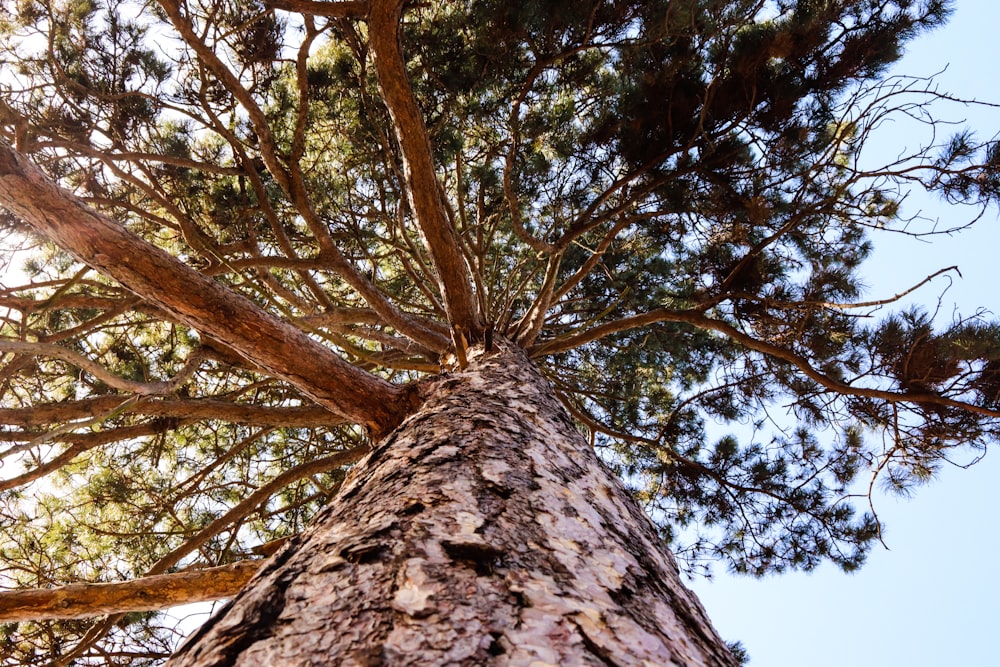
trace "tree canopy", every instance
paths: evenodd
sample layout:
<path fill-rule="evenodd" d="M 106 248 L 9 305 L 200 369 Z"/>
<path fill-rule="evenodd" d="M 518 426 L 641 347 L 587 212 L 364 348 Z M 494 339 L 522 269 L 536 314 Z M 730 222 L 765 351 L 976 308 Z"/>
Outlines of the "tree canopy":
<path fill-rule="evenodd" d="M 277 0 L 11 0 L 0 5 L 0 194 L 10 258 L 24 271 L 0 290 L 0 458 L 0 585 L 12 589 L 110 581 L 236 562 L 260 554 L 262 545 L 302 530 L 369 446 L 414 409 L 414 381 L 464 365 L 466 348 L 505 339 L 527 350 L 600 455 L 632 487 L 674 550 L 693 569 L 712 561 L 755 575 L 832 561 L 848 571 L 860 566 L 881 530 L 865 495 L 877 483 L 903 493 L 924 482 L 957 450 L 986 448 L 1000 428 L 1000 325 L 981 314 L 948 321 L 919 310 L 891 310 L 899 295 L 866 292 L 859 270 L 875 242 L 958 229 L 923 229 L 902 206 L 907 190 L 919 187 L 990 211 L 1000 193 L 1000 144 L 963 130 L 946 137 L 927 105 L 948 98 L 927 80 L 886 75 L 910 40 L 946 21 L 949 3 L 939 0 L 567 0 L 434 2 Z M 156 662 L 177 642 L 173 624 L 153 612 L 104 621 L 68 620 L 3 626 L 6 660 L 40 665 L 53 656 Z M 934 139 L 881 162 L 863 150 L 870 136 L 897 114 L 923 121 Z M 947 267 L 929 267 L 922 289 Z M 40 200 L 63 202 L 39 217 Z"/>

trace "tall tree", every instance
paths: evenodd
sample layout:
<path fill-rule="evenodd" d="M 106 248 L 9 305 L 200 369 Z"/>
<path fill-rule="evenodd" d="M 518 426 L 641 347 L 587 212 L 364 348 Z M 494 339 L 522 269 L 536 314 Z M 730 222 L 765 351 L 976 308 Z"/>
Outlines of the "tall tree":
<path fill-rule="evenodd" d="M 910 38 L 945 21 L 949 4 L 939 0 L 688 0 L 461 2 L 266 0 L 20 0 L 0 4 L 0 195 L 10 247 L 31 251 L 24 282 L 0 291 L 2 498 L 2 652 L 11 664 L 153 663 L 173 652 L 179 631 L 157 610 L 180 601 L 232 596 L 259 564 L 250 559 L 276 552 L 232 604 L 177 654 L 177 664 L 521 664 L 732 664 L 736 661 L 681 583 L 668 545 L 689 570 L 715 560 L 754 575 L 834 561 L 847 571 L 860 566 L 881 529 L 863 494 L 877 481 L 903 492 L 928 479 L 956 448 L 985 448 L 1000 426 L 1000 326 L 979 316 L 944 323 L 918 310 L 875 317 L 900 295 L 863 295 L 857 272 L 874 241 L 893 233 L 924 233 L 900 209 L 907 188 L 920 187 L 988 208 L 1000 192 L 1000 147 L 967 131 L 877 165 L 862 150 L 869 136 L 896 113 L 919 117 L 934 129 L 929 102 L 948 99 L 923 80 L 884 76 Z"/>

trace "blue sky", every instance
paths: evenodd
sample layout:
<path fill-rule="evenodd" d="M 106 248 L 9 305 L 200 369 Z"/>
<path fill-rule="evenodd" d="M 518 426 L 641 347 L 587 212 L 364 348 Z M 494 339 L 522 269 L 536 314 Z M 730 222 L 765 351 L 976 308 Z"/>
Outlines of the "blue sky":
<path fill-rule="evenodd" d="M 997 665 L 996 634 L 1000 619 L 1000 452 L 993 451 L 971 469 L 945 468 L 933 483 L 917 490 L 911 499 L 877 497 L 876 508 L 887 529 L 884 537 L 890 550 L 876 548 L 861 571 L 849 576 L 828 565 L 811 574 L 791 573 L 759 580 L 733 577 L 717 569 L 714 581 L 700 579 L 689 582 L 702 601 L 718 630 L 728 640 L 740 640 L 749 651 L 753 667 L 965 667 Z M 1000 219 L 994 206 L 971 230 L 929 243 L 901 237 L 875 239 L 876 251 L 867 270 L 872 299 L 900 292 L 936 270 L 957 263 L 962 273 L 944 293 L 942 317 L 949 320 L 953 312 L 967 315 L 982 306 L 1000 317 L 1000 295 L 996 293 L 1000 263 Z M 927 76 L 948 68 L 937 78 L 940 89 L 964 97 L 1000 102 L 1000 42 L 995 31 L 1000 22 L 1000 3 L 995 0 L 959 0 L 949 25 L 912 43 L 896 73 Z M 949 119 L 965 120 L 986 139 L 1000 132 L 1000 109 L 949 108 Z M 907 201 L 907 210 L 947 225 L 966 220 L 973 212 L 951 209 L 937 201 L 915 197 Z M 879 149 L 894 152 L 919 139 L 913 128 L 900 123 L 881 127 Z M 913 300 L 933 308 L 948 282 L 940 279 L 917 293 Z"/>

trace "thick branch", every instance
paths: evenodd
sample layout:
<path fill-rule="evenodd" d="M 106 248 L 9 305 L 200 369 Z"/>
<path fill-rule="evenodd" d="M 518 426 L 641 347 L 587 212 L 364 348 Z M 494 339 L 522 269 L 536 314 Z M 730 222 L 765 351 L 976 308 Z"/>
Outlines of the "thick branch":
<path fill-rule="evenodd" d="M 368 11 L 368 2 L 357 0 L 339 0 L 335 2 L 310 0 L 265 0 L 264 4 L 273 8 L 290 12 L 294 12 L 316 16 L 320 16 L 336 18 L 364 18 Z"/>
<path fill-rule="evenodd" d="M 293 326 L 273 316 L 248 299 L 215 282 L 127 230 L 108 217 L 89 209 L 70 193 L 53 183 L 44 173 L 7 145 L 0 144 L 0 201 L 32 227 L 81 260 L 189 326 L 220 341 L 271 374 L 286 381 L 323 406 L 348 419 L 369 426 L 377 436 L 395 427 L 410 407 L 408 392 L 349 364 L 332 351 Z"/>
<path fill-rule="evenodd" d="M 369 16 L 370 45 L 383 98 L 392 118 L 395 134 L 401 149 L 408 201 L 434 265 L 450 323 L 474 334 L 477 339 L 481 328 L 469 274 L 454 227 L 448 219 L 433 162 L 432 151 L 425 124 L 408 80 L 399 42 L 399 23 L 404 0 L 374 0 L 371 4 Z"/>
<path fill-rule="evenodd" d="M 258 569 L 263 560 L 244 560 L 227 565 L 147 577 L 117 583 L 82 583 L 47 589 L 33 589 L 0 592 L 0 623 L 60 619 L 77 619 L 118 613 L 155 611 L 189 603 L 209 601 L 234 597 Z"/>
<path fill-rule="evenodd" d="M 337 425 L 337 419 L 327 410 L 318 406 L 301 406 L 279 407 L 260 406 L 213 399 L 170 399 L 158 400 L 145 399 L 134 402 L 123 409 L 121 413 L 190 420 L 216 420 L 235 423 L 284 427 L 312 427 Z M 0 424 L 27 427 L 85 419 L 97 416 L 117 408 L 123 403 L 123 396 L 106 395 L 77 401 L 40 404 L 25 408 L 0 409 Z"/>

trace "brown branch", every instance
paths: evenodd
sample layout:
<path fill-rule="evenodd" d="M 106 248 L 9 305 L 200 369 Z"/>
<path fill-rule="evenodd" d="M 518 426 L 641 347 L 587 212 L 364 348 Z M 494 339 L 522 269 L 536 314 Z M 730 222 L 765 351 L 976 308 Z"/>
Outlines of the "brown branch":
<path fill-rule="evenodd" d="M 187 382 L 205 357 L 198 353 L 193 354 L 180 372 L 172 380 L 157 382 L 140 382 L 116 376 L 98 363 L 65 347 L 53 344 L 18 341 L 0 339 L 0 353 L 7 353 L 56 358 L 78 368 L 111 387 L 123 391 L 140 395 L 165 395 L 174 392 Z"/>
<path fill-rule="evenodd" d="M 337 327 L 353 325 L 377 325 L 383 322 L 379 315 L 373 309 L 367 308 L 337 307 L 337 308 L 327 309 L 321 312 L 297 317 L 295 321 L 301 323 L 308 328 L 331 327 Z"/>
<path fill-rule="evenodd" d="M 38 444 L 52 440 L 70 442 L 69 446 L 50 460 L 35 467 L 22 474 L 6 479 L 0 480 L 0 492 L 19 487 L 46 476 L 68 464 L 81 454 L 104 444 L 158 434 L 166 430 L 166 424 L 153 422 L 94 433 L 78 434 L 60 434 L 52 436 L 48 434 L 41 434 L 27 446 Z M 26 446 L 17 446 L 0 454 L 3 458 L 19 450 L 24 450 Z"/>
<path fill-rule="evenodd" d="M 929 392 L 897 392 L 845 384 L 823 373 L 812 366 L 808 359 L 787 348 L 755 338 L 724 322 L 707 316 L 699 310 L 681 310 L 658 309 L 625 318 L 587 329 L 574 334 L 533 346 L 528 351 L 532 359 L 571 350 L 614 333 L 638 328 L 660 322 L 676 322 L 687 323 L 701 329 L 715 331 L 724 335 L 744 347 L 786 362 L 798 369 L 801 373 L 827 390 L 846 396 L 857 396 L 882 400 L 892 403 L 921 403 L 947 406 L 995 418 L 1000 417 L 1000 411 L 949 398 Z"/>
<path fill-rule="evenodd" d="M 246 111 L 258 138 L 261 158 L 272 175 L 285 192 L 289 191 L 288 174 L 279 161 L 279 154 L 274 137 L 265 114 L 251 94 L 240 82 L 237 77 L 223 62 L 217 53 L 197 35 L 189 18 L 182 15 L 180 2 L 176 0 L 159 0 L 159 4 L 166 16 L 188 46 L 194 50 L 199 60 L 235 98 Z"/>
<path fill-rule="evenodd" d="M 643 216 L 626 216 L 614 225 L 603 238 L 594 250 L 588 250 L 591 254 L 575 273 L 562 283 L 554 292 L 551 301 L 556 302 L 560 300 L 590 274 L 602 258 L 619 233 L 627 226 L 641 220 Z"/>
<path fill-rule="evenodd" d="M 847 385 L 832 378 L 815 369 L 807 359 L 786 348 L 757 339 L 728 324 L 706 316 L 701 312 L 685 311 L 685 318 L 677 321 L 685 321 L 704 329 L 714 330 L 729 337 L 743 346 L 787 362 L 797 368 L 807 377 L 828 390 L 841 394 L 859 396 L 884 400 L 893 403 L 928 403 L 956 408 L 991 417 L 1000 417 L 999 411 L 948 398 L 929 392 L 908 392 L 904 393 Z"/>
<path fill-rule="evenodd" d="M 841 304 L 833 302 L 819 302 L 817 305 L 824 308 L 835 309 L 844 309 L 873 308 L 894 303 L 925 285 L 938 276 L 953 271 L 957 273 L 961 278 L 962 275 L 957 265 L 953 265 L 939 270 L 929 275 L 919 282 L 909 288 L 890 297 L 872 301 L 853 303 Z"/>
<path fill-rule="evenodd" d="M 136 414 L 154 417 L 176 418 L 188 420 L 215 420 L 234 423 L 280 427 L 313 427 L 338 425 L 338 420 L 326 409 L 319 406 L 304 406 L 274 407 L 245 404 L 215 399 L 142 399 L 121 410 L 121 414 Z M 107 395 L 77 401 L 41 404 L 25 408 L 0 409 L 0 424 L 27 427 L 92 418 L 117 408 L 123 401 L 123 396 Z"/>
<path fill-rule="evenodd" d="M 210 523 L 184 543 L 164 556 L 148 570 L 147 575 L 151 576 L 161 574 L 173 567 L 185 556 L 195 550 L 236 521 L 250 514 L 269 497 L 286 485 L 303 478 L 320 472 L 324 472 L 357 461 L 369 450 L 365 447 L 359 447 L 299 465 L 280 474 L 267 484 L 242 501 L 228 512 Z M 122 612 L 115 612 L 88 630 L 77 646 L 61 659 L 60 667 L 81 654 L 90 646 L 112 629 L 123 616 Z"/>
<path fill-rule="evenodd" d="M 211 522 L 183 543 L 161 558 L 148 570 L 148 575 L 159 574 L 173 567 L 186 555 L 199 548 L 235 522 L 251 514 L 272 495 L 289 484 L 314 474 L 324 472 L 356 462 L 368 452 L 368 447 L 357 447 L 298 465 L 279 474 L 224 514 Z"/>
<path fill-rule="evenodd" d="M 408 202 L 434 265 L 450 324 L 459 326 L 473 337 L 470 343 L 479 339 L 481 332 L 477 306 L 468 270 L 454 226 L 449 221 L 442 197 L 441 186 L 436 175 L 427 129 L 408 80 L 399 39 L 399 25 L 404 0 L 374 0 L 370 3 L 369 22 L 370 44 L 382 96 L 391 116 L 396 137 L 401 150 Z"/>
<path fill-rule="evenodd" d="M 526 347 L 531 345 L 537 338 L 543 328 L 546 316 L 553 301 L 556 283 L 562 258 L 562 252 L 558 251 L 548 257 L 545 277 L 533 303 L 521 320 L 514 325 L 514 338 L 518 344 Z"/>
<path fill-rule="evenodd" d="M 81 583 L 46 589 L 13 590 L 0 592 L 0 623 L 61 619 L 79 619 L 108 614 L 155 611 L 189 603 L 209 601 L 233 597 L 250 579 L 264 561 L 254 559 L 240 561 L 226 565 L 139 578 L 129 581 L 110 583 Z"/>
<path fill-rule="evenodd" d="M 529 357 L 536 358 L 564 352 L 574 349 L 617 332 L 629 330 L 664 321 L 689 321 L 683 318 L 689 311 L 672 311 L 664 309 L 658 309 L 653 311 L 624 318 L 596 326 L 587 327 L 582 330 L 534 345 L 528 348 Z"/>
<path fill-rule="evenodd" d="M 361 0 L 339 0 L 335 2 L 325 2 L 313 0 L 264 0 L 265 6 L 284 11 L 333 18 L 366 18 L 368 11 L 368 2 Z"/>
<path fill-rule="evenodd" d="M 411 392 L 350 365 L 337 354 L 287 322 L 278 319 L 247 298 L 206 277 L 169 254 L 127 230 L 113 220 L 84 206 L 77 198 L 51 181 L 43 172 L 10 147 L 0 144 L 0 201 L 33 228 L 81 260 L 190 327 L 224 343 L 261 368 L 286 381 L 323 406 L 348 419 L 368 426 L 377 437 L 395 427 L 412 404 Z"/>
<path fill-rule="evenodd" d="M 27 290 L 47 286 L 41 283 L 12 288 L 0 294 L 0 307 L 12 309 L 27 314 L 31 314 L 56 310 L 81 309 L 110 310 L 117 311 L 123 304 L 127 304 L 132 310 L 158 316 L 165 316 L 165 314 L 126 293 L 124 297 L 112 297 L 87 294 L 68 294 L 54 299 L 50 297 L 40 299 L 29 296 L 11 296 L 11 292 Z"/>

